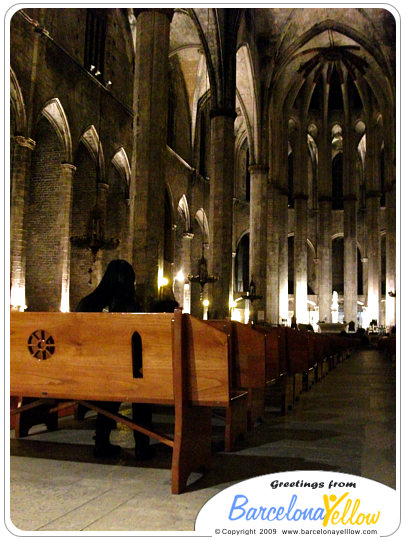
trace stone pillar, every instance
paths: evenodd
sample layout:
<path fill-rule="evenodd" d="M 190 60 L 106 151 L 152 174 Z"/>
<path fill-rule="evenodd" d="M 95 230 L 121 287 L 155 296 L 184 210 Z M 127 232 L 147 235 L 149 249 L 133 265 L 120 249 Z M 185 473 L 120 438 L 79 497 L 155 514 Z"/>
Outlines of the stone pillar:
<path fill-rule="evenodd" d="M 345 116 L 343 136 L 343 175 L 344 221 L 344 318 L 348 324 L 350 321 L 357 322 L 357 211 L 358 187 L 356 180 L 356 162 L 357 156 L 356 137 L 352 122 L 347 84 L 347 74 L 345 71 L 345 79 L 342 85 L 342 90 Z"/>
<path fill-rule="evenodd" d="M 306 133 L 300 128 L 298 128 L 294 138 L 295 142 L 293 150 L 294 168 L 293 167 L 294 175 L 294 309 L 296 318 L 298 323 L 308 323 L 307 288 L 307 235 L 308 231 L 307 206 L 308 198 L 307 155 L 307 148 Z"/>
<path fill-rule="evenodd" d="M 61 163 L 60 187 L 61 203 L 58 219 L 61 235 L 61 247 L 60 251 L 61 261 L 61 296 L 60 311 L 65 312 L 70 311 L 69 300 L 70 266 L 70 248 L 71 224 L 70 224 L 72 205 L 73 191 L 73 177 L 77 167 L 68 163 Z"/>
<path fill-rule="evenodd" d="M 354 321 L 356 324 L 357 318 L 357 197 L 346 195 L 344 202 L 344 313 L 346 322 Z"/>
<path fill-rule="evenodd" d="M 10 295 L 10 301 L 12 309 L 23 311 L 25 307 L 25 250 L 24 227 L 23 227 L 27 180 L 31 161 L 32 151 L 35 147 L 35 143 L 32 139 L 17 135 L 14 139 L 11 178 L 10 215 L 10 281 L 11 288 Z"/>
<path fill-rule="evenodd" d="M 134 149 L 133 160 L 134 182 L 130 196 L 134 196 L 134 210 L 130 222 L 134 230 L 133 262 L 137 278 L 137 290 L 143 304 L 143 309 L 147 310 L 152 302 L 158 298 L 158 279 L 159 269 L 163 272 L 164 206 L 165 184 L 168 89 L 169 82 L 168 71 L 169 35 L 171 18 L 173 13 L 173 9 L 138 9 L 133 11 L 137 17 L 136 34 L 136 55 L 134 83 Z"/>
<path fill-rule="evenodd" d="M 384 168 L 386 192 L 386 208 L 385 212 L 386 234 L 386 299 L 385 314 L 386 312 L 385 324 L 391 327 L 396 325 L 396 189 L 395 166 L 395 150 L 396 146 L 395 141 L 396 132 L 392 127 L 395 121 L 389 117 L 384 120 Z"/>
<path fill-rule="evenodd" d="M 393 180 L 390 185 L 388 190 L 386 190 L 386 317 L 385 324 L 391 327 L 396 325 L 396 197 L 395 180 Z"/>
<path fill-rule="evenodd" d="M 331 197 L 319 197 L 319 241 L 318 250 L 320 266 L 319 267 L 319 294 L 318 298 L 319 310 L 319 321 L 331 322 L 332 285 L 332 251 L 331 228 L 332 204 Z"/>
<path fill-rule="evenodd" d="M 183 272 L 185 276 L 185 280 L 179 292 L 179 294 L 182 300 L 180 303 L 184 310 L 184 312 L 190 313 L 191 307 L 191 283 L 187 280 L 187 276 L 192 273 L 191 262 L 191 244 L 194 234 L 190 232 L 185 232 L 182 238 L 181 251 L 182 249 L 181 259 L 183 263 Z"/>
<path fill-rule="evenodd" d="M 381 194 L 380 190 L 379 159 L 379 155 L 377 139 L 377 127 L 370 116 L 367 127 L 366 165 L 365 170 L 366 192 L 366 220 L 367 242 L 368 270 L 367 303 L 367 317 L 370 321 L 374 319 L 380 322 L 381 258 L 380 211 L 380 202 Z"/>
<path fill-rule="evenodd" d="M 253 279 L 256 286 L 256 294 L 263 297 L 252 302 L 251 309 L 253 313 L 253 317 L 256 318 L 259 311 L 264 312 L 265 319 L 266 291 L 266 230 L 267 184 L 268 169 L 257 165 L 253 165 L 249 168 L 251 185 L 250 198 L 250 250 L 249 259 L 250 267 L 249 272 L 251 281 Z"/>
<path fill-rule="evenodd" d="M 294 263 L 294 299 L 295 315 L 298 323 L 308 323 L 307 291 L 307 203 L 308 199 L 306 195 L 301 194 L 294 198 Z"/>
<path fill-rule="evenodd" d="M 101 213 L 102 228 L 105 232 L 106 219 L 107 201 L 108 195 L 109 185 L 103 182 L 98 182 L 97 187 L 97 207 Z M 103 266 L 103 252 L 100 250 L 97 255 L 95 263 L 95 277 L 98 283 L 101 279 L 103 275 L 104 271 Z"/>
<path fill-rule="evenodd" d="M 211 256 L 211 273 L 218 276 L 218 280 L 213 286 L 212 306 L 210 310 L 212 318 L 223 318 L 229 316 L 229 300 L 231 292 L 232 272 L 232 244 L 233 222 L 233 193 L 234 171 L 234 122 L 235 114 L 231 110 L 227 115 L 222 111 L 212 111 L 211 118 L 211 181 L 210 190 L 210 228 L 211 240 L 210 244 Z"/>
<path fill-rule="evenodd" d="M 278 199 L 278 190 L 273 183 L 269 183 L 267 191 L 267 219 L 266 223 L 267 227 L 267 238 L 266 283 L 266 320 L 273 324 L 279 324 L 279 275 L 278 271 L 279 265 L 279 223 L 277 217 Z"/>
<path fill-rule="evenodd" d="M 319 289 L 318 294 L 319 316 L 319 321 L 331 322 L 332 286 L 332 174 L 331 135 L 328 128 L 327 115 L 327 102 L 326 83 L 324 86 L 324 117 L 321 131 L 319 139 L 318 170 L 318 182 L 319 228 L 318 248 L 319 266 Z"/>
<path fill-rule="evenodd" d="M 279 237 L 279 282 L 278 286 L 279 292 L 279 304 L 278 323 L 288 319 L 289 306 L 288 283 L 288 190 L 282 187 L 278 192 L 278 205 L 277 212 L 279 227 L 278 225 Z"/>
<path fill-rule="evenodd" d="M 369 320 L 376 319 L 379 324 L 381 277 L 381 247 L 380 224 L 380 204 L 381 192 L 370 192 L 366 194 L 366 216 L 367 238 L 368 272 L 367 299 L 367 304 L 368 308 L 367 312 Z"/>

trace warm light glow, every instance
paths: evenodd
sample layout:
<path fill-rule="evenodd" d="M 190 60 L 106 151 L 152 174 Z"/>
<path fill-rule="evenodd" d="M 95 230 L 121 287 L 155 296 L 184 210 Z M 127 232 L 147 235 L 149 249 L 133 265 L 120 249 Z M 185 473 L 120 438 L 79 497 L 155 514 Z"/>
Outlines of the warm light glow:
<path fill-rule="evenodd" d="M 19 286 L 15 285 L 16 286 L 12 286 L 11 291 L 10 299 L 11 309 L 19 311 L 23 311 L 28 307 L 25 303 L 25 289 L 23 286 Z"/>
<path fill-rule="evenodd" d="M 210 304 L 208 299 L 204 299 L 202 303 L 204 307 L 208 307 L 209 305 Z"/>
<path fill-rule="evenodd" d="M 175 278 L 176 281 L 180 282 L 184 282 L 185 278 L 185 276 L 181 268 L 176 275 Z"/>
<path fill-rule="evenodd" d="M 245 301 L 244 319 L 244 323 L 247 324 L 249 323 L 250 315 L 250 309 L 249 302 L 247 301 Z"/>
<path fill-rule="evenodd" d="M 374 319 L 378 321 L 379 323 L 379 297 L 378 292 L 374 290 L 369 290 L 372 288 L 369 288 L 368 295 L 368 313 L 370 321 Z"/>
<path fill-rule="evenodd" d="M 241 310 L 239 309 L 232 309 L 231 316 L 231 320 L 232 320 L 236 321 L 241 322 Z"/>
<path fill-rule="evenodd" d="M 295 308 L 297 323 L 307 323 L 308 319 L 307 310 L 307 285 L 306 280 L 302 279 L 297 279 L 295 287 Z"/>
<path fill-rule="evenodd" d="M 184 289 L 185 291 L 189 291 L 190 290 L 190 286 L 189 283 L 185 283 L 184 285 Z"/>
<path fill-rule="evenodd" d="M 69 282 L 67 279 L 63 285 L 62 284 L 61 298 L 60 311 L 63 313 L 69 312 L 70 307 L 69 298 Z"/>
<path fill-rule="evenodd" d="M 162 287 L 166 286 L 169 282 L 168 278 L 164 277 L 163 272 L 163 268 L 160 268 L 159 266 L 158 275 L 158 287 L 159 289 Z"/>
<path fill-rule="evenodd" d="M 229 309 L 237 308 L 236 307 L 237 305 L 235 300 L 233 299 L 233 295 L 230 294 L 229 297 Z"/>
<path fill-rule="evenodd" d="M 280 324 L 284 318 L 287 322 L 288 316 L 289 299 L 288 294 L 288 284 L 287 282 L 280 283 L 279 296 L 279 318 Z"/>

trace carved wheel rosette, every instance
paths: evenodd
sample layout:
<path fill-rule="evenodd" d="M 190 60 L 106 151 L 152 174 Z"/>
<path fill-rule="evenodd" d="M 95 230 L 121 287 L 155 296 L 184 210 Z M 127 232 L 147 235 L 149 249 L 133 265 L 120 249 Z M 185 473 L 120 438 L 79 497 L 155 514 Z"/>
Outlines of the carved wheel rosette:
<path fill-rule="evenodd" d="M 47 331 L 43 330 L 35 330 L 30 336 L 28 340 L 28 349 L 31 355 L 35 357 L 39 361 L 45 360 L 49 358 L 54 354 L 55 350 L 55 342 L 53 338 Z"/>

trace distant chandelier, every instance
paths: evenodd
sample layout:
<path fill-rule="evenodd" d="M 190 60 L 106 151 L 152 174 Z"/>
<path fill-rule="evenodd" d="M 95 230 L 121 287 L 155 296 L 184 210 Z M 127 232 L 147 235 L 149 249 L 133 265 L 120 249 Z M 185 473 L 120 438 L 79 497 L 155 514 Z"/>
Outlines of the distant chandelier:
<path fill-rule="evenodd" d="M 72 245 L 78 248 L 85 249 L 89 249 L 92 253 L 93 258 L 92 263 L 88 271 L 89 277 L 89 285 L 92 285 L 92 278 L 93 266 L 96 260 L 97 254 L 100 250 L 113 250 L 117 248 L 121 240 L 117 238 L 105 238 L 104 233 L 104 222 L 102 210 L 101 211 L 100 207 L 96 204 L 91 212 L 86 233 L 82 236 L 72 236 L 70 239 Z"/>
<path fill-rule="evenodd" d="M 242 299 L 245 300 L 252 302 L 255 300 L 262 299 L 263 297 L 259 295 L 256 294 L 256 286 L 254 282 L 252 277 L 251 281 L 249 285 L 249 290 L 245 292 L 241 293 L 240 297 L 235 300 L 238 301 Z"/>
<path fill-rule="evenodd" d="M 91 213 L 89 218 L 87 230 L 85 236 L 72 236 L 70 239 L 72 245 L 79 248 L 90 249 L 93 255 L 93 261 L 95 261 L 99 250 L 113 250 L 117 248 L 121 240 L 117 238 L 112 238 L 106 239 L 104 235 L 104 227 L 102 211 L 97 204 L 96 204 Z"/>
<path fill-rule="evenodd" d="M 195 282 L 200 284 L 201 290 L 201 298 L 203 294 L 204 286 L 208 283 L 212 283 L 218 280 L 218 277 L 213 275 L 209 275 L 207 266 L 207 262 L 203 253 L 198 264 L 198 270 L 196 275 L 189 274 L 187 279 L 191 282 Z"/>

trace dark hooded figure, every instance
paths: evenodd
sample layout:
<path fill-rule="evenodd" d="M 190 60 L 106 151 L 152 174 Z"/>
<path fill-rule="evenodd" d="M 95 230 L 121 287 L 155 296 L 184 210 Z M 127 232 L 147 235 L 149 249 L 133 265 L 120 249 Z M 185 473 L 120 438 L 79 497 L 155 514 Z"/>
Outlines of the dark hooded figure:
<path fill-rule="evenodd" d="M 124 260 L 116 259 L 109 263 L 102 279 L 96 289 L 80 301 L 76 309 L 77 312 L 140 312 L 140 307 L 136 299 L 135 288 L 135 273 L 131 264 Z M 111 431 L 115 426 L 115 421 L 101 414 L 97 414 L 94 454 L 96 458 L 118 457 L 121 449 L 118 445 L 112 445 L 109 440 Z M 150 404 L 132 404 L 133 420 L 144 427 L 151 428 L 152 410 Z M 153 455 L 149 444 L 149 437 L 134 430 L 135 448 L 135 455 L 137 459 L 147 459 Z M 99 406 L 112 413 L 116 414 L 120 406 L 120 402 L 98 402 Z"/>

